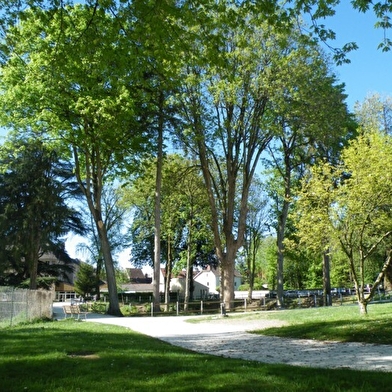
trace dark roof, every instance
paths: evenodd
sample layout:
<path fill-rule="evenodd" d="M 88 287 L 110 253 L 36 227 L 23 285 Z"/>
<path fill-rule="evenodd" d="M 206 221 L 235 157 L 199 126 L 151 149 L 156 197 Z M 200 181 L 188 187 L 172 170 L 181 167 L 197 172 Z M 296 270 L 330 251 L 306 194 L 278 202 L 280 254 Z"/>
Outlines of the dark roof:
<path fill-rule="evenodd" d="M 129 278 L 129 282 L 139 284 L 137 283 L 144 284 L 150 283 L 152 282 L 152 278 L 147 276 L 148 275 L 144 274 L 142 270 L 137 268 L 127 268 L 126 270 Z"/>
<path fill-rule="evenodd" d="M 128 274 L 129 278 L 134 280 L 137 279 L 145 279 L 145 276 L 142 270 L 138 268 L 126 268 L 126 270 Z"/>

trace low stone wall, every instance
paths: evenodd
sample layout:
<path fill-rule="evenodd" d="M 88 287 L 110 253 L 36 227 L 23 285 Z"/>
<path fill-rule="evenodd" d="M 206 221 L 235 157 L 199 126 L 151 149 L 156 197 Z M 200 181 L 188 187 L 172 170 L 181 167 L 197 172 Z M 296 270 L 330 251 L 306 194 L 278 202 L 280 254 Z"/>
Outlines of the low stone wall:
<path fill-rule="evenodd" d="M 5 286 L 0 288 L 0 326 L 10 326 L 21 322 L 30 321 L 41 318 L 52 318 L 52 307 L 54 296 L 54 292 L 49 290 L 35 290 L 21 289 Z"/>

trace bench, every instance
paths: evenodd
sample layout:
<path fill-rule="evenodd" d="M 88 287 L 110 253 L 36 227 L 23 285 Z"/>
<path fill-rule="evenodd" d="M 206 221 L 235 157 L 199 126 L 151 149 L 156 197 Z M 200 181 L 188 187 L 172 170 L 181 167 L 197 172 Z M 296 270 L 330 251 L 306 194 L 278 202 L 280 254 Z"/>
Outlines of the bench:
<path fill-rule="evenodd" d="M 80 316 L 84 316 L 85 320 L 86 320 L 88 312 L 84 311 L 81 311 L 79 305 L 66 305 L 64 306 L 63 307 L 64 314 L 66 319 L 68 315 L 71 317 L 77 316 L 78 321 L 80 318 Z"/>

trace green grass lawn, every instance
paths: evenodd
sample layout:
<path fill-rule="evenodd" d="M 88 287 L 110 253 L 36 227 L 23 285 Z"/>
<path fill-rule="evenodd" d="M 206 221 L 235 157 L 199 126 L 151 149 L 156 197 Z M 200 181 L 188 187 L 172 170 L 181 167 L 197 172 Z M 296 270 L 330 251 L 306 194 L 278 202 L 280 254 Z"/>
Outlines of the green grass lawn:
<path fill-rule="evenodd" d="M 376 392 L 391 391 L 392 373 L 354 371 L 345 369 L 337 370 L 315 369 L 268 364 L 210 356 L 188 351 L 120 327 L 68 320 L 21 325 L 0 330 L 0 391 L 5 392 L 23 391 L 36 392 L 77 392 L 166 391 L 279 391 L 285 392 L 330 391 L 346 392 L 351 391 Z M 318 337 L 334 340 L 362 340 L 365 335 L 368 341 L 391 343 L 391 327 L 388 322 L 388 316 L 392 311 L 392 305 L 373 305 L 369 310 L 371 315 L 362 319 L 357 315 L 358 309 L 354 307 L 338 308 L 322 308 L 250 314 L 243 317 L 277 318 L 288 321 L 288 326 L 277 330 L 271 329 L 262 332 L 275 334 L 286 330 L 286 336 L 309 337 L 314 329 L 319 329 Z M 304 327 L 311 321 L 311 328 Z"/>
<path fill-rule="evenodd" d="M 329 340 L 345 342 L 358 342 L 382 344 L 392 344 L 392 303 L 385 304 L 373 304 L 368 306 L 368 315 L 364 316 L 359 315 L 358 305 L 335 307 L 323 307 L 314 309 L 302 309 L 280 312 L 276 312 L 266 315 L 267 317 L 286 321 L 289 324 L 283 328 L 268 328 L 270 329 L 254 332 L 266 335 L 321 340 Z"/>

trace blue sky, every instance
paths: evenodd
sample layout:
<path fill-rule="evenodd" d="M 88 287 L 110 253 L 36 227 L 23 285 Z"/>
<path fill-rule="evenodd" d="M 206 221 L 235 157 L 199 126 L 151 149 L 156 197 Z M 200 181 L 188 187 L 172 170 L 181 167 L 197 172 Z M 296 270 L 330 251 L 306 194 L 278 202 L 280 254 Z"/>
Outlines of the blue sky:
<path fill-rule="evenodd" d="M 347 42 L 356 42 L 360 48 L 349 54 L 350 64 L 339 66 L 335 66 L 334 70 L 341 82 L 345 83 L 348 96 L 347 101 L 349 108 L 352 110 L 356 101 L 362 102 L 369 93 L 378 93 L 381 95 L 392 95 L 392 51 L 384 52 L 377 48 L 384 36 L 384 30 L 373 28 L 377 18 L 370 12 L 364 14 L 352 9 L 350 2 L 343 0 L 342 4 L 336 8 L 336 14 L 332 17 L 325 20 L 325 25 L 337 33 L 337 39 L 330 43 L 334 46 L 340 47 Z M 392 29 L 386 33 L 388 38 L 392 39 Z"/>

